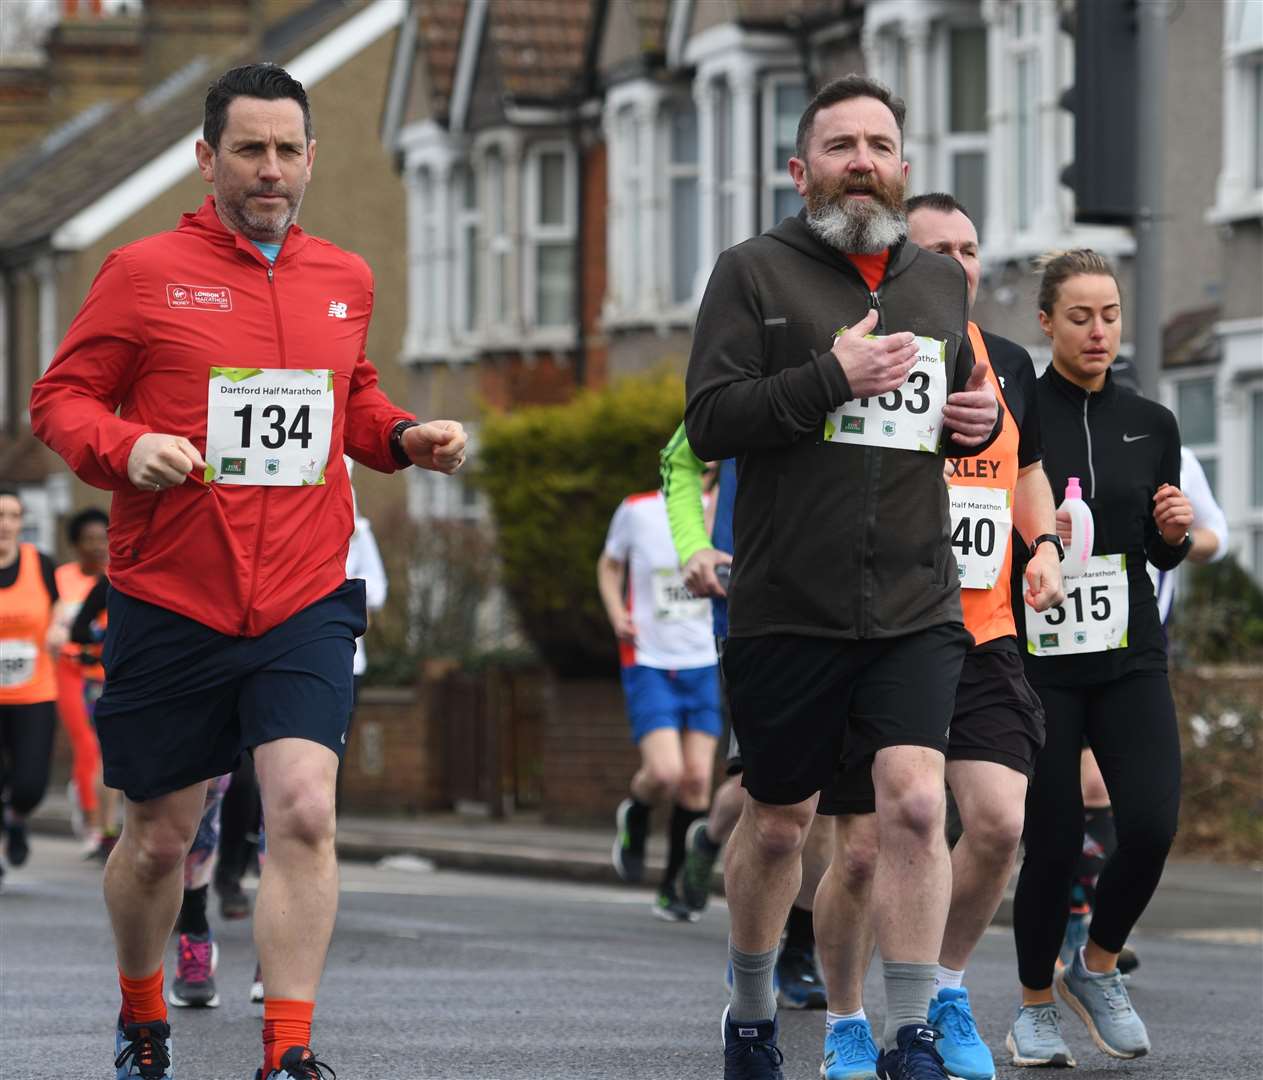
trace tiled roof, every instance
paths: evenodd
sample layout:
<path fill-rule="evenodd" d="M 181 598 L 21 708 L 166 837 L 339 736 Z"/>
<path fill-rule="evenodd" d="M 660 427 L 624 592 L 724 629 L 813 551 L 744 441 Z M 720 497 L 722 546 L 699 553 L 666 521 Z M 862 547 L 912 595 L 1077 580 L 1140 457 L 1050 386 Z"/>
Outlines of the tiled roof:
<path fill-rule="evenodd" d="M 1215 362 L 1220 359 L 1219 339 L 1214 327 L 1222 315 L 1219 306 L 1208 306 L 1202 308 L 1186 311 L 1170 319 L 1163 329 L 1163 366 L 1168 368 Z"/>
<path fill-rule="evenodd" d="M 459 52 L 461 36 L 468 0 L 422 0 L 416 6 L 419 33 L 418 51 L 424 53 L 429 74 L 433 111 L 436 116 L 447 117 Z"/>
<path fill-rule="evenodd" d="M 745 23 L 765 25 L 773 24 L 778 25 L 784 24 L 790 16 L 799 16 L 811 21 L 821 20 L 829 16 L 840 16 L 857 10 L 863 3 L 856 0 L 737 0 L 740 20 Z"/>
<path fill-rule="evenodd" d="M 487 32 L 495 55 L 504 92 L 512 98 L 541 99 L 562 97 L 578 89 L 596 5 L 590 0 L 494 0 L 489 7 Z"/>
<path fill-rule="evenodd" d="M 43 241 L 65 222 L 118 185 L 197 126 L 202 115 L 207 85 L 214 72 L 262 59 L 261 50 L 243 46 L 211 57 L 191 58 L 187 79 L 182 83 L 177 76 L 134 100 L 100 110 L 69 137 L 62 136 L 76 120 L 11 161 L 0 173 L 0 255 Z M 283 64 L 357 12 L 359 5 L 336 0 L 317 0 L 268 33 L 263 45 L 267 57 Z"/>

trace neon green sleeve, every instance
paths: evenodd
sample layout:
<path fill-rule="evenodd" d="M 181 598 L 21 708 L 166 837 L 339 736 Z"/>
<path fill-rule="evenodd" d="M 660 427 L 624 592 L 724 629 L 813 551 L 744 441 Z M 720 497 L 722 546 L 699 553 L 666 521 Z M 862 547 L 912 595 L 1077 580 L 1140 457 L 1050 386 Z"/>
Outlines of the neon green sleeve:
<path fill-rule="evenodd" d="M 692 451 L 682 422 L 660 454 L 660 468 L 663 493 L 673 540 L 681 566 L 696 552 L 714 546 L 706 531 L 702 498 L 702 474 L 705 463 Z"/>

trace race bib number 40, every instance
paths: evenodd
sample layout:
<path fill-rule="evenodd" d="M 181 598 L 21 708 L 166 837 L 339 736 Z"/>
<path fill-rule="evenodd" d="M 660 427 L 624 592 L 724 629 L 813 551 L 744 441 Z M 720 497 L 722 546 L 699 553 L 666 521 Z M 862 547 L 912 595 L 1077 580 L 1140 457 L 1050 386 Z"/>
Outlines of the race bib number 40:
<path fill-rule="evenodd" d="M 996 585 L 1007 554 L 1012 522 L 1009 494 L 1007 489 L 949 484 L 950 509 L 952 530 L 951 542 L 958 569 L 960 586 L 964 588 L 990 590 Z"/>
<path fill-rule="evenodd" d="M 947 388 L 944 341 L 918 335 L 916 339 L 918 354 L 912 370 L 903 385 L 878 397 L 852 399 L 825 416 L 824 440 L 934 453 L 938 451 L 943 423 L 942 410 L 947 398 Z"/>
<path fill-rule="evenodd" d="M 1028 652 L 1040 656 L 1058 656 L 1098 652 L 1127 647 L 1127 635 L 1129 619 L 1129 590 L 1125 555 L 1092 556 L 1084 573 L 1063 578 L 1066 597 L 1064 603 L 1037 614 L 1028 604 L 1025 608 Z"/>
<path fill-rule="evenodd" d="M 676 622 L 708 617 L 709 601 L 704 598 L 694 597 L 685 586 L 681 572 L 677 569 L 656 569 L 652 578 L 655 619 L 662 622 Z"/>
<path fill-rule="evenodd" d="M 331 439 L 334 406 L 333 373 L 326 369 L 274 369 L 211 367 L 209 379 L 205 481 L 240 485 L 299 486 L 323 484 Z"/>

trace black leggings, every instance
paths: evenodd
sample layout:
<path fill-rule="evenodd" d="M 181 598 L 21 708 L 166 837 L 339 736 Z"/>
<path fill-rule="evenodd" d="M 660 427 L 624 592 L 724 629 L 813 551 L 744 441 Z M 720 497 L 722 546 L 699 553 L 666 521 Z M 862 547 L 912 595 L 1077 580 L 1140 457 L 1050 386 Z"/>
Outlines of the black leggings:
<path fill-rule="evenodd" d="M 56 722 L 56 705 L 52 701 L 25 705 L 0 705 L 0 795 L 5 805 L 18 814 L 24 816 L 34 809 L 44 797 L 49 781 Z"/>
<path fill-rule="evenodd" d="M 1014 902 L 1014 927 L 1021 984 L 1032 991 L 1049 988 L 1067 923 L 1070 892 L 1083 841 L 1084 813 L 1080 781 L 1080 758 L 1085 740 L 1095 754 L 1110 795 L 1117 831 L 1117 849 L 1100 874 L 1089 937 L 1105 951 L 1119 952 L 1158 885 L 1177 826 L 1180 797 L 1181 761 L 1177 720 L 1166 673 L 1138 673 L 1104 686 L 1037 688 L 1046 712 L 1046 741 L 1037 761 L 1027 800 L 1024 856 Z"/>

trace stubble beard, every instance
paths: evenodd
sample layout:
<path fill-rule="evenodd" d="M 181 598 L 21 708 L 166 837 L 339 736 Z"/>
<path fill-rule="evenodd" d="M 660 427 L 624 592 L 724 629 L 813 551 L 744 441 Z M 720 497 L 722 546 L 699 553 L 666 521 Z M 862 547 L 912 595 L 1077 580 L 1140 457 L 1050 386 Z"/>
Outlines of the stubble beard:
<path fill-rule="evenodd" d="M 304 193 L 284 192 L 286 207 L 284 214 L 255 212 L 249 208 L 249 194 L 243 195 L 239 201 L 225 201 L 224 208 L 234 227 L 250 240 L 268 243 L 282 242 L 290 226 L 296 221 Z"/>
<path fill-rule="evenodd" d="M 904 205 L 902 183 L 883 186 L 874 178 L 869 186 L 871 198 L 865 201 L 846 195 L 846 187 L 854 181 L 837 179 L 814 184 L 808 174 L 808 189 L 805 197 L 807 225 L 816 237 L 829 246 L 843 253 L 858 254 L 876 254 L 893 246 L 907 235 L 907 219 Z"/>

